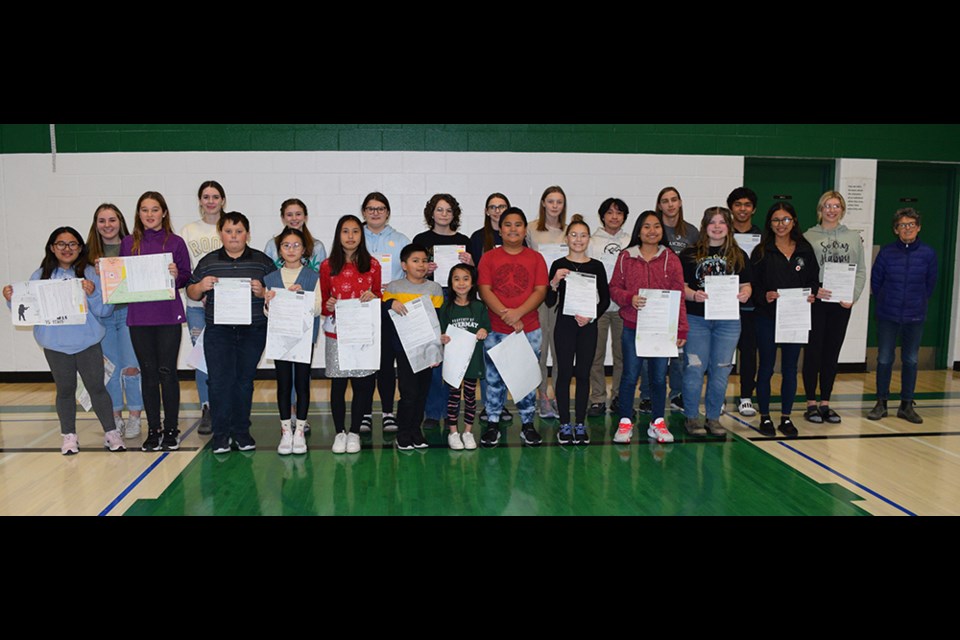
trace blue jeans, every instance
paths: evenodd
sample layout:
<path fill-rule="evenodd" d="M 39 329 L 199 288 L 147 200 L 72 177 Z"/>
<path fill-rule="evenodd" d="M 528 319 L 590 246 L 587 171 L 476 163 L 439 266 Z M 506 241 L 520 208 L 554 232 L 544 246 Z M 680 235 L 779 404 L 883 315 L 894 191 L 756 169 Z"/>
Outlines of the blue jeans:
<path fill-rule="evenodd" d="M 876 377 L 877 399 L 888 399 L 897 338 L 899 334 L 901 342 L 901 401 L 913 401 L 918 368 L 918 356 L 923 330 L 923 323 L 899 323 L 878 318 L 877 334 L 878 342 L 878 355 Z"/>
<path fill-rule="evenodd" d="M 442 365 L 433 369 L 432 377 L 428 395 L 426 399 L 425 412 L 426 418 L 440 421 L 446 416 L 447 410 L 448 390 L 442 376 Z"/>
<path fill-rule="evenodd" d="M 707 419 L 715 420 L 719 418 L 724 399 L 729 375 L 732 369 L 732 360 L 740 337 L 740 320 L 708 320 L 700 316 L 688 314 L 689 329 L 687 342 L 684 348 L 686 363 L 683 380 L 683 391 L 684 413 L 687 418 L 697 418 L 699 414 L 699 403 L 704 384 L 704 375 L 708 376 L 707 386 L 704 404 Z"/>
<path fill-rule="evenodd" d="M 121 373 L 126 369 L 140 369 L 131 341 L 129 328 L 126 323 L 127 319 L 127 305 L 116 305 L 113 314 L 100 320 L 106 331 L 101 344 L 104 356 L 116 367 L 106 386 L 107 391 L 111 399 L 114 412 L 122 411 L 124 404 L 124 390 L 126 394 L 127 408 L 131 411 L 140 411 L 144 408 L 141 388 L 141 376 L 139 372 L 133 376 Z"/>
<path fill-rule="evenodd" d="M 256 370 L 265 346 L 267 327 L 265 323 L 261 325 L 207 325 L 204 336 L 204 350 L 208 371 L 208 382 L 211 398 L 210 409 L 214 436 L 227 435 L 249 431 L 253 389 Z"/>
<path fill-rule="evenodd" d="M 759 357 L 759 364 L 756 390 L 760 414 L 765 416 L 770 414 L 769 408 L 771 393 L 771 379 L 774 371 L 777 347 L 781 349 L 781 409 L 783 415 L 790 415 L 797 390 L 797 365 L 801 348 L 805 345 L 790 343 L 775 344 L 775 320 L 758 313 L 755 319 Z"/>
<path fill-rule="evenodd" d="M 665 414 L 666 398 L 666 377 L 669 358 L 641 358 L 636 355 L 636 329 L 624 327 L 622 335 L 623 370 L 620 387 L 618 394 L 620 418 L 632 419 L 633 407 L 637 384 L 641 368 L 646 364 L 651 391 L 652 415 L 651 422 L 658 418 L 663 418 Z"/>
<path fill-rule="evenodd" d="M 484 341 L 484 351 L 486 388 L 483 400 L 487 415 L 488 424 L 495 425 L 500 421 L 500 415 L 505 404 L 508 391 L 495 365 L 488 355 L 488 351 L 510 336 L 492 331 Z M 519 400 L 513 398 L 520 415 L 522 424 L 532 424 L 534 420 L 536 400 L 536 388 Z M 541 352 L 542 331 L 538 329 L 524 334 L 538 359 Z"/>
<path fill-rule="evenodd" d="M 670 397 L 675 398 L 683 392 L 684 383 L 685 356 L 681 352 L 678 357 L 670 359 L 669 368 L 669 375 Z"/>
<path fill-rule="evenodd" d="M 196 341 L 205 328 L 205 321 L 204 308 L 187 306 L 186 311 L 187 323 L 192 346 L 195 345 Z M 199 370 L 195 370 L 195 380 L 201 405 L 209 403 L 208 374 Z"/>

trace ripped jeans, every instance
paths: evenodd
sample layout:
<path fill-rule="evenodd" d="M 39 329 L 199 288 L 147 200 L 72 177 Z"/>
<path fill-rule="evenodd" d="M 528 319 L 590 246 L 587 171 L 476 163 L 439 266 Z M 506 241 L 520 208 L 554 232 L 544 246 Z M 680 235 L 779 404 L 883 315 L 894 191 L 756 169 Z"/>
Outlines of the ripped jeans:
<path fill-rule="evenodd" d="M 182 324 L 151 326 L 130 326 L 131 340 L 140 365 L 143 402 L 149 431 L 176 431 L 179 420 L 180 390 L 177 368 L 177 363 L 182 335 Z M 163 408 L 163 424 L 160 423 L 161 395 Z"/>
<path fill-rule="evenodd" d="M 705 399 L 705 411 L 707 419 L 715 420 L 719 418 L 724 400 L 729 375 L 732 369 L 732 361 L 740 336 L 740 320 L 706 320 L 700 316 L 688 314 L 689 331 L 684 353 L 686 360 L 686 367 L 683 374 L 683 393 L 684 413 L 687 418 L 698 418 L 700 398 L 704 382 L 704 375 L 708 378 Z"/>

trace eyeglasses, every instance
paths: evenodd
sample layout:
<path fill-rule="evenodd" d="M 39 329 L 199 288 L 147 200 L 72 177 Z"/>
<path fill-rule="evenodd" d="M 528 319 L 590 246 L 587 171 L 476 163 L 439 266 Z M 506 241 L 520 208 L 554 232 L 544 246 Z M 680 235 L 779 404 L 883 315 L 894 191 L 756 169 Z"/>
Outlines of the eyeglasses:
<path fill-rule="evenodd" d="M 507 209 L 507 205 L 489 205 L 487 208 L 488 211 L 496 212 L 497 211 L 503 211 Z"/>
<path fill-rule="evenodd" d="M 901 229 L 912 229 L 918 226 L 916 222 L 910 221 L 912 222 L 901 223 L 895 224 L 896 228 Z"/>
<path fill-rule="evenodd" d="M 285 250 L 294 250 L 302 248 L 302 244 L 298 242 L 292 243 L 282 243 L 281 248 Z"/>
<path fill-rule="evenodd" d="M 786 225 L 792 223 L 792 218 L 788 216 L 780 218 L 771 218 L 771 225 Z"/>
<path fill-rule="evenodd" d="M 383 206 L 377 207 L 369 207 L 369 206 L 364 209 L 365 212 L 370 213 L 385 213 L 387 210 L 387 208 Z"/>
<path fill-rule="evenodd" d="M 65 250 L 67 249 L 74 250 L 81 246 L 79 243 L 74 241 L 72 242 L 65 242 L 61 241 L 60 242 L 56 242 L 53 246 L 60 250 Z"/>

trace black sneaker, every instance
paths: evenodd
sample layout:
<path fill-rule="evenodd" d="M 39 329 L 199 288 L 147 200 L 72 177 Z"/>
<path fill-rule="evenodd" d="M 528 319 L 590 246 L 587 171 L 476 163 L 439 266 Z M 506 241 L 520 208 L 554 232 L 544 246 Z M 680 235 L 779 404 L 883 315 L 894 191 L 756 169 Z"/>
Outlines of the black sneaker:
<path fill-rule="evenodd" d="M 682 411 L 684 408 L 682 397 L 682 394 L 678 394 L 678 395 L 670 400 L 670 407 L 675 410 Z"/>
<path fill-rule="evenodd" d="M 562 445 L 568 445 L 575 442 L 573 428 L 569 423 L 561 425 L 557 433 L 558 442 Z"/>
<path fill-rule="evenodd" d="M 489 423 L 488 427 L 481 436 L 481 444 L 486 447 L 493 447 L 498 444 L 500 437 L 500 431 L 498 423 Z"/>
<path fill-rule="evenodd" d="M 798 430 L 794 425 L 789 417 L 782 417 L 780 422 L 779 429 L 783 435 L 789 438 L 796 438 L 798 435 Z"/>
<path fill-rule="evenodd" d="M 248 431 L 233 434 L 233 439 L 237 447 L 241 451 L 251 451 L 256 449 L 256 443 Z"/>
<path fill-rule="evenodd" d="M 839 424 L 842 420 L 840 416 L 828 405 L 821 405 L 820 409 L 820 413 L 825 423 L 834 424 Z"/>
<path fill-rule="evenodd" d="M 170 451 L 179 449 L 179 430 L 175 429 L 164 431 L 160 444 L 160 448 L 166 451 Z"/>
<path fill-rule="evenodd" d="M 614 415 L 619 415 L 619 397 L 611 399 L 610 409 L 610 413 Z"/>
<path fill-rule="evenodd" d="M 230 439 L 228 435 L 215 435 L 212 440 L 213 454 L 223 454 L 230 453 L 231 449 L 230 443 Z"/>
<path fill-rule="evenodd" d="M 440 424 L 439 420 L 431 418 L 425 418 L 422 424 L 422 428 L 427 429 L 434 429 L 439 428 Z"/>
<path fill-rule="evenodd" d="M 390 433 L 398 431 L 398 427 L 397 423 L 393 414 L 384 414 L 382 417 L 382 428 L 384 433 Z M 361 426 L 361 432 L 362 430 L 362 424 Z"/>
<path fill-rule="evenodd" d="M 542 438 L 538 432 L 537 432 L 532 423 L 527 423 L 522 426 L 521 433 L 521 439 L 523 443 L 529 446 L 539 446 L 542 442 Z"/>
<path fill-rule="evenodd" d="M 606 412 L 606 403 L 594 403 L 590 405 L 587 411 L 587 417 L 597 417 L 604 416 Z"/>
<path fill-rule="evenodd" d="M 427 442 L 420 429 L 415 429 L 410 433 L 413 442 L 413 446 L 418 449 L 424 449 L 429 447 Z"/>
<path fill-rule="evenodd" d="M 501 411 L 500 418 L 500 422 L 510 422 L 513 420 L 513 416 L 506 407 L 503 407 Z"/>
<path fill-rule="evenodd" d="M 411 433 L 402 431 L 397 434 L 396 441 L 396 445 L 397 449 L 405 451 L 414 449 L 415 447 L 414 441 Z"/>
<path fill-rule="evenodd" d="M 806 421 L 813 423 L 821 424 L 824 420 L 819 408 L 815 405 L 811 405 L 813 406 L 808 406 L 803 416 Z"/>
<path fill-rule="evenodd" d="M 589 434 L 584 424 L 578 423 L 574 428 L 574 435 L 575 443 L 579 445 L 588 445 L 590 442 Z"/>
<path fill-rule="evenodd" d="M 202 413 L 199 425 L 197 431 L 198 435 L 209 435 L 213 433 L 212 422 L 212 417 L 210 412 L 209 405 L 202 405 Z"/>
<path fill-rule="evenodd" d="M 367 414 L 362 417 L 361 422 L 359 428 L 359 433 L 367 433 L 371 432 L 372 428 L 372 415 Z"/>
<path fill-rule="evenodd" d="M 141 447 L 141 451 L 157 451 L 161 450 L 161 441 L 163 436 L 163 432 L 158 430 L 150 430 L 147 437 L 144 441 Z"/>
<path fill-rule="evenodd" d="M 761 435 L 768 437 L 776 437 L 776 431 L 773 423 L 769 415 L 761 416 L 761 420 L 759 426 L 759 431 Z"/>
<path fill-rule="evenodd" d="M 652 413 L 652 401 L 649 399 L 641 399 L 640 406 L 639 404 L 639 409 L 641 413 Z"/>

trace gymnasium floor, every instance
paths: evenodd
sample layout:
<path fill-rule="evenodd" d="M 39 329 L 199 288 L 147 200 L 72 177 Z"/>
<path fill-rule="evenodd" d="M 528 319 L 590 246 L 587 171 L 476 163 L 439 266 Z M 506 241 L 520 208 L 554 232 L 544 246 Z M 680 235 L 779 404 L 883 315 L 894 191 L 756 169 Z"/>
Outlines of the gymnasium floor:
<path fill-rule="evenodd" d="M 720 419 L 729 432 L 727 437 L 687 438 L 679 411 L 669 417 L 676 443 L 658 446 L 636 436 L 630 445 L 613 445 L 614 419 L 591 419 L 589 447 L 558 446 L 556 420 L 540 421 L 545 446 L 534 449 L 520 445 L 518 418 L 507 427 L 499 448 L 451 452 L 441 430 L 425 431 L 431 449 L 399 453 L 381 433 L 378 415 L 360 454 L 335 456 L 329 451 L 334 432 L 328 406 L 329 383 L 315 381 L 308 454 L 282 457 L 274 451 L 279 438 L 273 381 L 256 382 L 252 431 L 259 450 L 215 457 L 196 433 L 198 406 L 193 382 L 183 382 L 180 451 L 148 454 L 137 449 L 115 454 L 102 449 L 102 431 L 91 413 L 79 415 L 80 455 L 62 457 L 52 384 L 0 384 L 0 515 L 619 515 L 960 515 L 960 433 L 950 416 L 960 416 L 960 374 L 949 371 L 921 371 L 918 383 L 918 410 L 925 424 L 914 425 L 893 417 L 874 423 L 862 418 L 874 402 L 873 374 L 840 374 L 832 405 L 843 417 L 842 425 L 812 425 L 802 420 L 802 400 L 793 414 L 801 436 L 794 440 L 761 437 L 756 430 L 757 417 L 747 421 L 734 414 Z M 892 389 L 900 388 L 896 372 Z"/>

